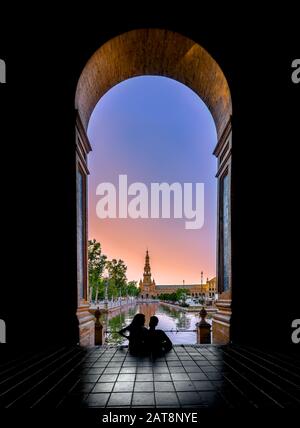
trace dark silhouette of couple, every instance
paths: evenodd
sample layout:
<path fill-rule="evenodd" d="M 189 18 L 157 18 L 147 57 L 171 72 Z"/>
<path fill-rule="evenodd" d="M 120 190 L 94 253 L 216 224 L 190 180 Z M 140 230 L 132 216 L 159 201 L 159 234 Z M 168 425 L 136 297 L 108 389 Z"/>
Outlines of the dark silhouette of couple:
<path fill-rule="evenodd" d="M 129 351 L 131 355 L 138 356 L 145 356 L 150 355 L 155 358 L 163 355 L 172 349 L 172 343 L 166 334 L 161 330 L 156 330 L 156 327 L 159 321 L 156 316 L 151 316 L 148 330 L 145 326 L 145 315 L 140 313 L 135 315 L 130 325 L 120 330 L 119 334 L 129 340 Z M 129 331 L 129 335 L 124 333 Z"/>

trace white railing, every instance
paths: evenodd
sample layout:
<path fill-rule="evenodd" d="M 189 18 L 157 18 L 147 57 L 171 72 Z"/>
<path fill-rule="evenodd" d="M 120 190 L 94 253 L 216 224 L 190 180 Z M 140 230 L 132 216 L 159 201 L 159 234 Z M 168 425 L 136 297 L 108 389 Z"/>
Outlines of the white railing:
<path fill-rule="evenodd" d="M 134 304 L 136 303 L 136 299 L 132 297 L 128 297 L 128 298 L 117 299 L 113 300 L 108 300 L 107 302 L 107 306 L 105 300 L 91 301 L 90 304 L 90 308 L 94 309 L 95 308 L 99 307 L 99 309 L 103 309 L 107 307 L 108 309 L 110 309 L 118 307 L 125 305 Z"/>

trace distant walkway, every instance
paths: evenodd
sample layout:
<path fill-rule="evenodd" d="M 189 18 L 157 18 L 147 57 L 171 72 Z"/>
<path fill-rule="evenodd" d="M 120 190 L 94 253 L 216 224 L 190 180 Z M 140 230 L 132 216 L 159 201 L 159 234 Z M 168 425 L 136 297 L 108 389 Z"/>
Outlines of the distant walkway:
<path fill-rule="evenodd" d="M 171 307 L 175 309 L 181 310 L 187 312 L 192 312 L 199 313 L 203 305 L 193 306 L 184 307 L 176 304 L 164 301 L 160 301 L 161 304 Z M 213 306 L 206 306 L 204 305 L 205 308 L 208 313 L 213 313 L 217 312 L 217 308 Z"/>

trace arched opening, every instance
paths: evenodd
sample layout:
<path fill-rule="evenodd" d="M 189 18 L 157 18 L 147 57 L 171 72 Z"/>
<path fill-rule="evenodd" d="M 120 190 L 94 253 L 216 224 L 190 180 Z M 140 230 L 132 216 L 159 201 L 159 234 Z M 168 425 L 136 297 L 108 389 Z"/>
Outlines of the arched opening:
<path fill-rule="evenodd" d="M 212 153 L 217 141 L 216 128 L 211 114 L 205 104 L 194 91 L 176 80 L 160 76 L 139 76 L 124 81 L 111 88 L 97 103 L 90 117 L 87 134 L 93 151 L 89 155 L 88 200 L 88 222 L 89 258 L 96 241 L 101 249 L 101 258 L 123 260 L 117 264 L 124 273 L 122 280 L 110 280 L 105 304 L 105 287 L 102 270 L 94 269 L 89 263 L 89 295 L 92 308 L 107 306 L 112 312 L 116 305 L 122 306 L 126 319 L 131 319 L 134 311 L 147 311 L 146 304 L 140 307 L 138 298 L 129 298 L 137 293 L 148 295 L 147 300 L 164 293 L 163 301 L 171 298 L 178 303 L 177 311 L 184 311 L 183 305 L 200 304 L 189 299 L 189 292 L 201 288 L 201 272 L 213 280 L 216 275 L 216 159 Z M 152 190 L 157 183 L 167 189 L 173 185 L 174 192 L 169 199 L 168 190 L 161 193 L 158 202 Z M 149 272 L 143 272 L 146 247 L 148 248 L 151 262 Z M 141 194 L 137 187 L 147 194 L 147 202 L 134 203 Z M 169 201 L 169 213 L 162 213 L 162 200 Z M 192 185 L 193 204 L 190 204 L 186 187 Z M 200 184 L 204 189 L 203 200 L 195 190 Z M 176 337 L 177 344 L 181 340 L 186 341 L 186 331 Z M 191 205 L 199 207 L 191 218 L 189 213 Z M 196 343 L 197 334 L 189 334 L 191 344 Z M 161 314 L 164 302 L 156 306 L 157 314 Z M 160 212 L 158 218 L 151 213 L 157 206 Z M 167 329 L 167 320 L 163 318 L 160 328 Z M 114 336 L 105 335 L 110 344 L 114 344 Z M 120 177 L 125 178 L 125 189 L 120 183 Z M 120 196 L 125 205 L 120 213 Z M 195 312 L 194 319 L 198 321 L 200 316 Z M 204 225 L 200 223 L 203 209 Z M 108 203 L 107 192 L 112 193 Z M 125 326 L 119 324 L 118 331 Z M 134 283 L 136 292 L 131 289 Z M 203 283 L 203 289 L 209 286 Z M 105 195 L 100 190 L 105 188 Z M 112 278 L 116 275 L 111 271 Z M 179 204 L 181 209 L 178 216 Z"/>
<path fill-rule="evenodd" d="M 231 295 L 232 284 L 231 275 L 231 121 L 232 110 L 230 93 L 228 85 L 222 70 L 209 54 L 200 45 L 181 35 L 167 30 L 148 29 L 146 30 L 134 30 L 114 38 L 99 48 L 87 63 L 80 77 L 76 91 L 75 104 L 78 113 L 76 122 L 77 170 L 77 233 L 78 267 L 77 271 L 78 305 L 81 344 L 93 344 L 93 319 L 88 316 L 87 265 L 87 184 L 88 165 L 87 156 L 91 148 L 86 132 L 91 115 L 97 103 L 106 92 L 117 84 L 131 77 L 148 75 L 169 77 L 182 83 L 192 89 L 204 102 L 213 116 L 219 140 L 213 153 L 219 159 L 216 174 L 218 181 L 217 250 L 217 271 L 218 311 L 213 320 L 214 343 L 227 343 L 230 339 Z"/>

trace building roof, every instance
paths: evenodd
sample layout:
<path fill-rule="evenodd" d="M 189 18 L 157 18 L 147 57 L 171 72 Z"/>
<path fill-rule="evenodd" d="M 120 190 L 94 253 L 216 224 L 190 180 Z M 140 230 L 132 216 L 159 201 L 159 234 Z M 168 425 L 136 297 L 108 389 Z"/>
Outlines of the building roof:
<path fill-rule="evenodd" d="M 186 288 L 197 287 L 201 287 L 201 284 L 173 284 L 167 285 L 163 284 L 165 285 L 156 285 L 156 288 L 166 289 L 169 288 Z M 204 283 L 203 286 L 205 285 Z"/>

